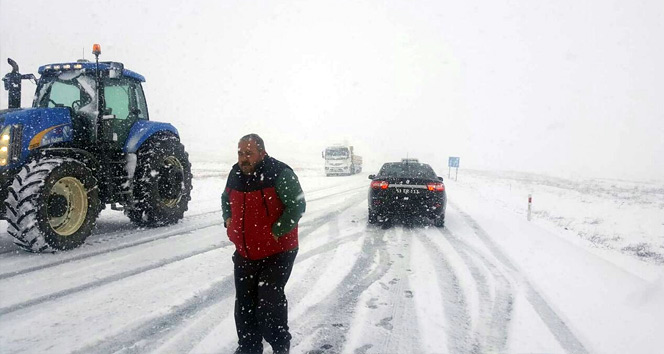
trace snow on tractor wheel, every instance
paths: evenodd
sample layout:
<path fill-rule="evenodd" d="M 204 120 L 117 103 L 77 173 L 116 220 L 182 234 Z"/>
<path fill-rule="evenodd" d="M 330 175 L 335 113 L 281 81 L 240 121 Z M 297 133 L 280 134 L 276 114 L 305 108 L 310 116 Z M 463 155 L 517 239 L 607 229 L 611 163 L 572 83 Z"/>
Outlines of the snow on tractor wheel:
<path fill-rule="evenodd" d="M 162 135 L 151 138 L 142 145 L 137 154 L 137 165 L 133 183 L 133 207 L 125 211 L 126 215 L 135 223 L 142 226 L 160 226 L 174 223 L 183 218 L 184 213 L 188 208 L 192 186 L 191 166 L 183 145 L 176 137 L 168 135 Z"/>
<path fill-rule="evenodd" d="M 8 231 L 14 238 L 14 243 L 25 250 L 32 252 L 51 252 L 70 249 L 80 246 L 91 233 L 95 225 L 95 221 L 101 209 L 98 196 L 97 181 L 90 170 L 82 162 L 69 158 L 45 158 L 27 163 L 15 178 L 9 188 L 6 209 L 8 224 Z"/>

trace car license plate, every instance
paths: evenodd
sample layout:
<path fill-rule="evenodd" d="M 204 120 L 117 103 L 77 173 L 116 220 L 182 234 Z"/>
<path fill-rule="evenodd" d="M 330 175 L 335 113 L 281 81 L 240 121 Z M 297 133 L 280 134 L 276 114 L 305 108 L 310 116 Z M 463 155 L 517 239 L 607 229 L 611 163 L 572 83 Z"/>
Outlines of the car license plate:
<path fill-rule="evenodd" d="M 417 189 L 409 188 L 396 188 L 396 192 L 398 193 L 409 194 L 418 194 L 421 192 Z"/>

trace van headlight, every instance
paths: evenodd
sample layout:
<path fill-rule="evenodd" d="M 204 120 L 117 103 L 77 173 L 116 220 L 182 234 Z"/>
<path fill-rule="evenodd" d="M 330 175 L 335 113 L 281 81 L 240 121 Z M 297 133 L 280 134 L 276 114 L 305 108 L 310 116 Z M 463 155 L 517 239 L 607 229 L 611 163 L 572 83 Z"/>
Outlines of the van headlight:
<path fill-rule="evenodd" d="M 0 166 L 5 166 L 9 163 L 9 159 L 11 136 L 11 125 L 4 127 L 0 133 Z"/>

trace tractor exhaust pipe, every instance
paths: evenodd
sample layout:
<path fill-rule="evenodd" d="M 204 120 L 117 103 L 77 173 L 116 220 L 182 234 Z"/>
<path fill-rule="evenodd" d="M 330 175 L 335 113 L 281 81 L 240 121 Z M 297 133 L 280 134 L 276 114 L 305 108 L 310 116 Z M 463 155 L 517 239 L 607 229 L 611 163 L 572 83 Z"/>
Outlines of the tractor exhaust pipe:
<path fill-rule="evenodd" d="M 8 92 L 8 108 L 21 108 L 21 84 L 22 80 L 27 79 L 32 80 L 36 84 L 37 82 L 35 76 L 32 74 L 20 74 L 18 65 L 15 61 L 10 58 L 6 59 L 12 68 L 11 72 L 6 74 L 2 79 L 4 83 L 4 87 Z"/>
<path fill-rule="evenodd" d="M 19 72 L 18 64 L 9 57 L 7 60 L 12 67 L 12 71 L 4 76 L 3 80 L 4 84 L 4 88 L 8 91 L 8 108 L 21 108 L 21 86 L 22 76 Z"/>

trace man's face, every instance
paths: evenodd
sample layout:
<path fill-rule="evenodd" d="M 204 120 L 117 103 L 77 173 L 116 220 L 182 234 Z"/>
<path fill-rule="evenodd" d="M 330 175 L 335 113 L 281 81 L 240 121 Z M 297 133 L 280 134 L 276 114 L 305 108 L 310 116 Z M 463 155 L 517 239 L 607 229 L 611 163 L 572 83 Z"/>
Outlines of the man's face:
<path fill-rule="evenodd" d="M 238 163 L 241 170 L 245 175 L 249 175 L 254 172 L 257 164 L 261 162 L 266 155 L 265 151 L 259 152 L 255 141 L 251 140 L 241 140 L 238 145 Z"/>

